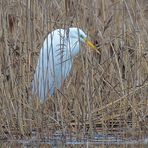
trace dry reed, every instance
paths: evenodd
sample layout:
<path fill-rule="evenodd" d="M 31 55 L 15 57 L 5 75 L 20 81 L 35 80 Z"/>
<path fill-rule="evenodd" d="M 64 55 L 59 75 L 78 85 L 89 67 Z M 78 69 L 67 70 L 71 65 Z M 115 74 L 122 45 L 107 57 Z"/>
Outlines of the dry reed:
<path fill-rule="evenodd" d="M 144 0 L 55 0 L 45 1 L 47 0 L 1 0 L 0 3 L 0 139 L 6 138 L 10 138 L 14 139 L 32 137 L 34 133 L 40 138 L 49 137 L 56 133 L 69 133 L 77 135 L 77 137 L 83 137 L 88 134 L 92 135 L 97 132 L 120 135 L 125 138 L 132 137 L 141 138 L 147 136 L 148 120 L 148 36 L 148 17 L 147 13 L 148 9 L 148 2 Z M 71 26 L 77 26 L 83 29 L 91 38 L 101 52 L 101 55 L 91 52 L 83 46 L 80 54 L 74 61 L 73 68 L 70 75 L 64 84 L 63 92 L 56 91 L 56 97 L 50 98 L 42 105 L 35 99 L 32 101 L 29 100 L 30 93 L 29 92 L 34 71 L 39 53 L 40 48 L 47 33 L 56 28 L 67 28 Z"/>

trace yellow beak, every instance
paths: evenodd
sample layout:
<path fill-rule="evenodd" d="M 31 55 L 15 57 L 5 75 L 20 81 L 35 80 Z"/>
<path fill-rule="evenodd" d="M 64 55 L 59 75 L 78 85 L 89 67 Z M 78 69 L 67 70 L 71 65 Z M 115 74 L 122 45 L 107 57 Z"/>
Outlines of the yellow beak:
<path fill-rule="evenodd" d="M 95 50 L 99 55 L 100 53 L 101 52 L 97 50 L 96 46 L 94 46 L 92 42 L 90 42 L 86 37 L 84 40 L 88 47 Z"/>
<path fill-rule="evenodd" d="M 91 48 L 96 48 L 86 37 L 84 40 L 88 47 Z"/>

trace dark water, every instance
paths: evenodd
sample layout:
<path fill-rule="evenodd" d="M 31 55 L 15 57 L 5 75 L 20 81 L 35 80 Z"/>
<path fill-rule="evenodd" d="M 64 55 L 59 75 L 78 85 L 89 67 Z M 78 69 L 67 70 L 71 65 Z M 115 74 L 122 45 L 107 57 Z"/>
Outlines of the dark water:
<path fill-rule="evenodd" d="M 28 145 L 13 143 L 2 143 L 4 144 L 0 144 L 0 147 L 3 148 L 29 148 L 33 147 L 40 148 L 84 148 L 82 147 L 87 148 L 99 148 L 97 147 L 102 148 L 148 148 L 148 144 L 102 144 L 104 143 L 100 144 L 88 144 L 90 143 L 86 144 L 59 144 L 55 145 L 47 144 L 36 144 Z"/>
<path fill-rule="evenodd" d="M 23 140 L 15 141 L 0 141 L 0 148 L 33 148 L 31 147 L 40 148 L 74 148 L 99 148 L 97 147 L 102 148 L 148 148 L 148 139 L 143 139 L 145 140 L 135 141 L 136 140 L 130 141 L 125 141 L 121 140 L 117 141 L 111 140 L 107 140 L 93 141 L 68 141 L 64 142 L 60 140 L 52 140 L 44 142 L 34 141 L 27 141 Z"/>

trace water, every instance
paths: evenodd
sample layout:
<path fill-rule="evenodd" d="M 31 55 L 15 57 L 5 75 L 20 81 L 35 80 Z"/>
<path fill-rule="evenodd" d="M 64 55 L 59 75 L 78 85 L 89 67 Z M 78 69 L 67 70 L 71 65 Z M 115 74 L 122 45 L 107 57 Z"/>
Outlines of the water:
<path fill-rule="evenodd" d="M 26 148 L 37 147 L 41 148 L 39 147 L 44 148 L 44 147 L 47 148 L 45 147 L 52 148 L 84 148 L 82 147 L 87 148 L 99 148 L 97 147 L 102 148 L 120 148 L 118 147 L 125 148 L 123 147 L 128 148 L 148 148 L 148 144 L 104 144 L 106 143 L 99 144 L 93 143 L 77 144 L 66 144 L 62 143 L 56 144 L 52 145 L 54 144 L 44 143 L 36 143 L 28 145 L 14 142 L 7 142 L 3 143 L 0 143 L 0 147 L 5 148 L 9 147 L 10 148 Z"/>
<path fill-rule="evenodd" d="M 66 141 L 54 139 L 45 142 L 37 141 L 16 140 L 14 141 L 0 141 L 0 148 L 6 147 L 13 148 L 32 148 L 30 147 L 44 148 L 48 147 L 49 148 L 84 148 L 119 148 L 148 148 L 148 138 L 145 139 L 136 141 L 137 140 L 132 140 L 127 141 L 121 140 L 105 140 L 101 139 L 96 141 L 95 139 L 91 140 L 83 140 L 79 141 L 73 140 Z"/>

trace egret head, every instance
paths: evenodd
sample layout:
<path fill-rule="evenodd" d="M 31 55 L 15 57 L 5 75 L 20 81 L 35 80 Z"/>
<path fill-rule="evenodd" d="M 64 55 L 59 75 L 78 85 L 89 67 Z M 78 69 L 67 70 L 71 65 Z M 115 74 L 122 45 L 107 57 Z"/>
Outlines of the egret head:
<path fill-rule="evenodd" d="M 81 29 L 77 28 L 70 28 L 70 36 L 74 39 L 79 39 L 81 43 L 82 42 L 84 43 L 90 48 L 95 48 L 95 46 L 88 40 L 87 36 Z"/>

